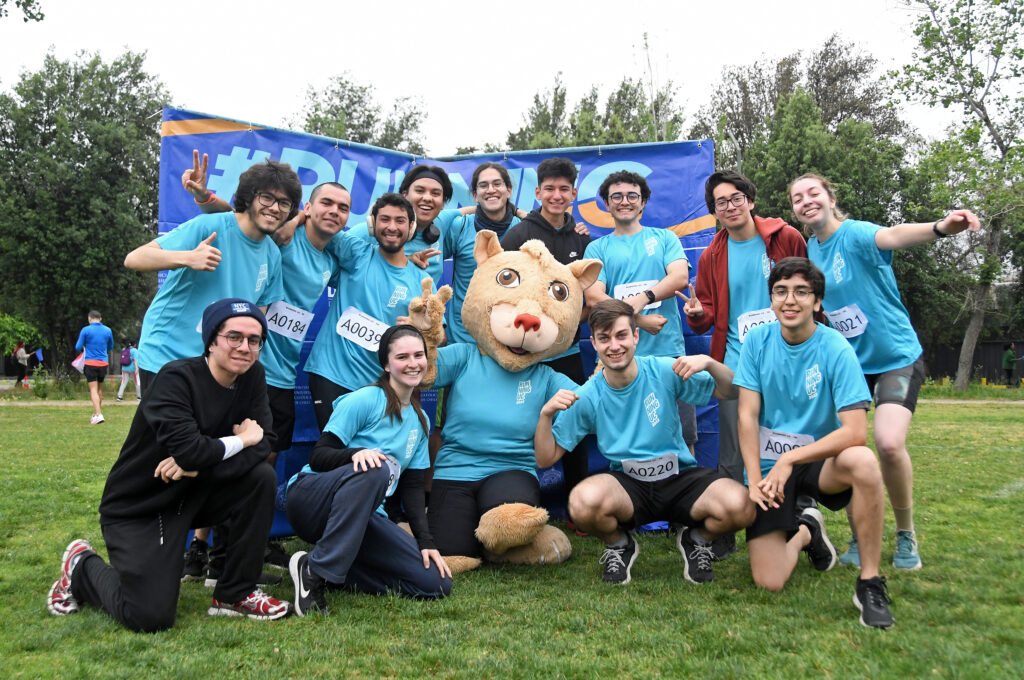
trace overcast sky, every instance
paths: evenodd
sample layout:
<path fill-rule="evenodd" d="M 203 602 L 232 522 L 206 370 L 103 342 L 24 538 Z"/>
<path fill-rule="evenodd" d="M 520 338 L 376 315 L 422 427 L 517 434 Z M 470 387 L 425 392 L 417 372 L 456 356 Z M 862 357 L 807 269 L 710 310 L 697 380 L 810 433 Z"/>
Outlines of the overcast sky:
<path fill-rule="evenodd" d="M 333 75 L 346 71 L 361 82 L 373 84 L 382 104 L 400 96 L 418 97 L 427 113 L 424 129 L 427 151 L 434 155 L 452 154 L 456 147 L 504 142 L 507 132 L 519 127 L 536 91 L 550 87 L 561 70 L 571 105 L 595 84 L 604 96 L 625 77 L 646 74 L 643 34 L 647 32 L 655 84 L 673 80 L 690 121 L 712 92 L 724 66 L 818 48 L 833 31 L 878 58 L 883 68 L 896 67 L 912 58 L 914 13 L 900 0 L 827 0 L 815 3 L 798 0 L 711 2 L 640 2 L 523 0 L 503 3 L 388 0 L 359 2 L 235 0 L 154 2 L 135 0 L 40 0 L 46 19 L 25 24 L 10 0 L 11 14 L 0 22 L 0 89 L 9 90 L 23 70 L 38 70 L 49 48 L 63 60 L 82 50 L 99 53 L 108 61 L 127 49 L 147 52 L 146 69 L 163 80 L 174 106 L 280 128 L 299 115 L 307 85 L 323 84 Z M 923 133 L 937 135 L 950 120 L 947 115 L 914 107 L 907 116 Z"/>

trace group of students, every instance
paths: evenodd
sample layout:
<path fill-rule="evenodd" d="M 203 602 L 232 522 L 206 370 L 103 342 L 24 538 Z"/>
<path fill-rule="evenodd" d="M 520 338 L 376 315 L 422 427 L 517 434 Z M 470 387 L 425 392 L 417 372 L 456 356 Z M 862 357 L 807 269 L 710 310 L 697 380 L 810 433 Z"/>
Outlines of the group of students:
<path fill-rule="evenodd" d="M 292 528 L 315 548 L 289 558 L 297 614 L 326 610 L 326 585 L 428 598 L 449 594 L 452 574 L 443 556 L 480 553 L 471 529 L 486 510 L 510 499 L 506 490 L 486 488 L 494 475 L 521 471 L 528 496 L 540 497 L 535 471 L 479 446 L 469 459 L 447 441 L 438 456 L 429 516 L 424 495 L 431 466 L 427 423 L 412 394 L 426 375 L 426 344 L 419 329 L 399 323 L 426 276 L 438 281 L 443 257 L 454 259 L 453 298 L 446 317 L 449 342 L 471 341 L 459 314 L 474 269 L 473 244 L 479 229 L 502 231 L 506 250 L 538 237 L 562 263 L 596 256 L 603 264 L 599 280 L 586 290 L 593 341 L 604 369 L 585 383 L 577 344 L 548 363 L 561 376 L 550 380 L 530 426 L 516 433 L 542 468 L 574 450 L 584 461 L 567 480 L 569 514 L 579 529 L 605 540 L 604 579 L 627 584 L 639 549 L 630 529 L 657 518 L 680 524 L 677 540 L 691 582 L 711 581 L 712 541 L 746 526 L 755 583 L 780 590 L 804 549 L 819 570 L 837 561 L 816 506 L 797 508 L 797 496 L 810 496 L 832 510 L 848 506 L 856 537 L 845 557 L 862 569 L 854 597 L 865 625 L 886 628 L 893 622 L 879 569 L 885 482 L 896 513 L 899 553 L 906 546 L 914 559 L 896 567 L 919 568 L 910 504 L 911 467 L 904 443 L 922 377 L 921 352 L 896 289 L 889 251 L 979 226 L 970 211 L 957 211 L 932 225 L 902 225 L 888 229 L 843 218 L 828 180 L 808 174 L 791 185 L 794 212 L 811 234 L 810 246 L 786 223 L 752 216 L 756 189 L 739 173 L 717 172 L 707 181 L 706 202 L 723 227 L 699 262 L 696 287 L 688 286 L 688 264 L 675 235 L 639 224 L 651 191 L 641 176 L 625 171 L 611 174 L 599 191 L 615 223 L 615 232 L 593 242 L 567 211 L 575 199 L 576 169 L 567 159 L 547 159 L 537 168 L 540 209 L 517 219 L 508 172 L 496 162 L 478 166 L 471 183 L 476 210 L 442 211 L 453 190 L 442 168 L 418 164 L 405 176 L 398 193 L 383 194 L 373 205 L 367 227 L 344 231 L 352 204 L 349 190 L 337 183 L 318 184 L 300 213 L 301 184 L 289 166 L 268 161 L 243 172 L 231 207 L 205 188 L 206 158 L 197 154 L 182 183 L 205 213 L 127 255 L 126 267 L 171 271 L 146 314 L 137 360 L 145 396 L 103 494 L 99 512 L 112 568 L 80 538 L 69 545 L 47 603 L 52 614 L 72 613 L 82 601 L 98 605 L 134 631 L 172 626 L 188 529 L 213 526 L 222 553 L 209 614 L 279 619 L 292 608 L 256 587 L 273 512 L 273 470 L 262 462 L 291 446 L 296 368 L 315 302 L 329 283 L 336 291 L 306 366 L 321 436 L 305 469 L 288 482 L 287 509 Z M 687 434 L 694 407 L 715 396 L 722 401 L 720 470 L 698 469 Z M 714 327 L 710 356 L 686 357 L 676 296 L 683 298 L 686 321 L 697 331 Z M 581 439 L 592 432 L 611 472 L 587 477 Z M 449 421 L 489 415 L 458 389 L 447 407 Z M 865 446 L 869 382 L 874 387 L 876 444 L 883 466 Z M 397 494 L 413 535 L 398 529 L 384 513 L 383 501 Z M 814 320 L 826 311 L 833 329 Z"/>

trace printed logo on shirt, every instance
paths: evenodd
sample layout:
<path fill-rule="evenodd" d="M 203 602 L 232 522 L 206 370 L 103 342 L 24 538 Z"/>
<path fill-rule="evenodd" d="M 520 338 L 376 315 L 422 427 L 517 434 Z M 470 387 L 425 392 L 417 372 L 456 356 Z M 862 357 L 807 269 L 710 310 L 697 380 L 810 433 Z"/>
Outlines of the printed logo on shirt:
<path fill-rule="evenodd" d="M 574 258 L 578 257 L 578 255 L 577 251 L 570 251 L 569 256 L 570 258 Z"/>
<path fill-rule="evenodd" d="M 645 249 L 648 256 L 653 256 L 656 251 L 658 241 L 656 237 L 652 237 L 645 240 L 644 243 Z"/>
<path fill-rule="evenodd" d="M 323 272 L 322 277 L 322 286 L 326 287 L 331 275 L 331 270 L 327 270 Z"/>
<path fill-rule="evenodd" d="M 405 457 L 407 461 L 412 457 L 413 451 L 418 440 L 419 430 L 415 428 L 410 431 L 407 442 Z"/>
<path fill-rule="evenodd" d="M 766 253 L 762 255 L 762 271 L 764 279 L 768 279 L 773 265 L 772 261 L 768 257 Z"/>
<path fill-rule="evenodd" d="M 652 391 L 644 400 L 644 405 L 647 415 L 652 427 L 657 425 L 660 421 L 658 410 L 661 405 L 655 394 Z"/>
<path fill-rule="evenodd" d="M 841 282 L 843 279 L 843 270 L 845 267 L 845 262 L 840 253 L 837 252 L 834 257 L 832 265 L 832 271 L 835 282 Z"/>
<path fill-rule="evenodd" d="M 258 277 L 255 288 L 256 293 L 260 292 L 261 288 L 268 277 L 268 265 L 265 263 L 260 266 Z"/>
<path fill-rule="evenodd" d="M 524 404 L 526 397 L 532 390 L 532 385 L 530 380 L 524 380 L 519 382 L 518 387 L 516 401 L 517 404 Z"/>
<path fill-rule="evenodd" d="M 237 314 L 242 314 L 251 312 L 250 306 L 246 303 L 232 303 L 232 311 Z"/>
<path fill-rule="evenodd" d="M 805 371 L 805 386 L 807 395 L 809 399 L 815 399 L 818 395 L 818 386 L 821 382 L 823 380 L 817 363 Z"/>
<path fill-rule="evenodd" d="M 407 298 L 408 289 L 404 286 L 397 286 L 387 304 L 388 308 L 393 308 L 401 301 Z"/>

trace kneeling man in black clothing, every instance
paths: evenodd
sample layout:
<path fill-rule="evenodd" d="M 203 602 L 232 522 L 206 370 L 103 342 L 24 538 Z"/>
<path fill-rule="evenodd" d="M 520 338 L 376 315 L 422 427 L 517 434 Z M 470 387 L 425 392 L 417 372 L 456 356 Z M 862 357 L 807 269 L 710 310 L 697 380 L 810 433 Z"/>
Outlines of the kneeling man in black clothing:
<path fill-rule="evenodd" d="M 266 459 L 272 448 L 271 421 L 263 366 L 256 362 L 268 331 L 264 315 L 253 303 L 236 297 L 215 302 L 205 309 L 201 324 L 205 356 L 170 361 L 162 367 L 137 411 L 119 457 L 110 471 L 99 507 L 101 526 L 111 565 L 107 565 L 85 540 L 77 539 L 68 546 L 62 558 L 62 573 L 48 593 L 47 606 L 52 614 L 61 616 L 76 612 L 85 603 L 99 607 L 132 631 L 150 632 L 171 628 L 175 619 L 187 531 L 194 527 L 223 526 L 226 551 L 225 569 L 217 583 L 208 613 L 268 620 L 287 616 L 290 605 L 267 595 L 257 588 L 266 540 L 272 522 L 276 475 Z"/>

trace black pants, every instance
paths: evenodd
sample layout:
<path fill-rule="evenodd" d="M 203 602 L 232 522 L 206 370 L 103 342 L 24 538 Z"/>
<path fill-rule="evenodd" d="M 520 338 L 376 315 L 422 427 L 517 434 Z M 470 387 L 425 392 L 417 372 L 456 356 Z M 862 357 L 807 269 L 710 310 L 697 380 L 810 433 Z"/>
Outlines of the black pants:
<path fill-rule="evenodd" d="M 106 520 L 101 523 L 110 565 L 94 554 L 82 559 L 72 574 L 72 593 L 78 601 L 100 607 L 125 627 L 137 632 L 153 632 L 170 628 L 175 621 L 186 539 L 189 529 L 217 525 L 224 528 L 223 540 L 227 553 L 225 567 L 212 596 L 221 602 L 234 603 L 244 599 L 253 592 L 261 572 L 266 542 L 273 518 L 276 474 L 268 464 L 259 464 L 243 476 L 231 481 L 207 484 L 198 480 L 170 483 L 188 483 L 193 485 L 180 508 L 169 508 L 159 514 L 136 518 Z"/>
<path fill-rule="evenodd" d="M 566 452 L 561 461 L 564 474 L 563 489 L 566 502 L 570 492 L 576 485 L 588 476 L 588 452 L 585 438 L 571 451 Z M 581 354 L 577 353 L 571 355 L 542 362 L 546 365 L 580 385 L 584 384 L 586 380 L 583 369 Z"/>
<path fill-rule="evenodd" d="M 333 402 L 339 397 L 352 391 L 319 375 L 310 373 L 308 377 L 308 384 L 319 429 L 322 434 L 333 411 Z"/>
<path fill-rule="evenodd" d="M 150 389 L 157 374 L 140 368 L 138 370 L 138 374 L 140 382 L 140 386 L 143 394 L 146 394 Z"/>

